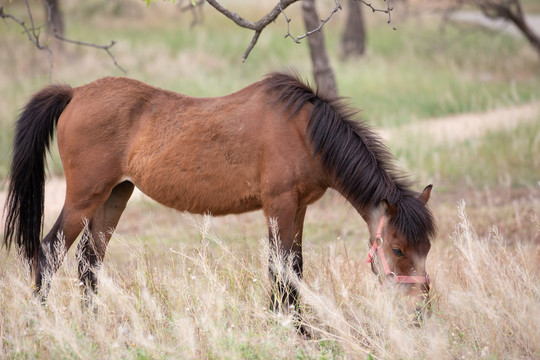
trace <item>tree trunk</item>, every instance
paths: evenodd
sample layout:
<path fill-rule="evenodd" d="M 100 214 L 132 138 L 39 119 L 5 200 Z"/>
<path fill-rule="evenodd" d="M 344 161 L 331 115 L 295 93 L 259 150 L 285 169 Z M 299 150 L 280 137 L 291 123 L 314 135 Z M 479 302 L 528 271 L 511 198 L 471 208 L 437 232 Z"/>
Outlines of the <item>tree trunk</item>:
<path fill-rule="evenodd" d="M 318 87 L 325 90 L 326 93 L 333 95 L 337 95 L 337 87 L 333 71 L 329 62 L 323 34 L 322 30 L 308 36 L 308 42 L 313 68 L 313 74 Z M 302 0 L 302 10 L 306 31 L 312 30 L 318 27 L 320 23 L 320 19 L 317 13 L 315 5 L 315 0 Z"/>
<path fill-rule="evenodd" d="M 348 11 L 346 23 L 341 42 L 341 53 L 344 58 L 358 57 L 363 55 L 365 52 L 366 32 L 364 23 L 362 7 L 359 1 L 355 0 L 348 0 Z"/>
<path fill-rule="evenodd" d="M 44 0 L 46 11 L 49 17 L 48 22 L 47 31 L 48 29 L 49 34 L 54 35 L 52 34 L 64 35 L 64 21 L 62 13 L 60 7 L 60 0 Z"/>

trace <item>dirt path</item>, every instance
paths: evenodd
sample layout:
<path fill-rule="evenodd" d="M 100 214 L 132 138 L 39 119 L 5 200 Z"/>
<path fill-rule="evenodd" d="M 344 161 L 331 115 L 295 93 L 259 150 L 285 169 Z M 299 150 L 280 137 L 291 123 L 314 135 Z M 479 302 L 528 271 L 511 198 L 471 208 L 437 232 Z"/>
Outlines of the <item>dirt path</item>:
<path fill-rule="evenodd" d="M 436 143 L 448 143 L 459 142 L 471 138 L 480 137 L 488 132 L 514 128 L 520 124 L 529 123 L 533 121 L 538 121 L 540 114 L 540 101 L 526 104 L 504 108 L 500 108 L 481 113 L 472 113 L 460 114 L 441 118 L 429 119 L 398 127 L 394 129 L 382 129 L 380 133 L 386 141 L 390 141 L 413 133 L 417 136 L 427 136 Z"/>
<path fill-rule="evenodd" d="M 404 136 L 428 136 L 436 142 L 458 142 L 473 137 L 479 137 L 489 131 L 511 129 L 519 124 L 537 121 L 540 115 L 540 101 L 527 104 L 505 108 L 501 108 L 482 113 L 470 113 L 434 119 L 429 119 L 393 129 L 378 130 L 385 140 L 390 141 Z M 49 228 L 55 220 L 63 205 L 65 190 L 65 183 L 63 178 L 48 178 L 46 185 L 45 210 L 45 228 Z M 147 198 L 140 191 L 136 190 L 131 200 L 132 203 Z M 6 191 L 0 191 L 0 204 L 5 204 L 7 196 Z M 4 214 L 0 210 L 0 233 L 3 233 L 4 223 Z"/>

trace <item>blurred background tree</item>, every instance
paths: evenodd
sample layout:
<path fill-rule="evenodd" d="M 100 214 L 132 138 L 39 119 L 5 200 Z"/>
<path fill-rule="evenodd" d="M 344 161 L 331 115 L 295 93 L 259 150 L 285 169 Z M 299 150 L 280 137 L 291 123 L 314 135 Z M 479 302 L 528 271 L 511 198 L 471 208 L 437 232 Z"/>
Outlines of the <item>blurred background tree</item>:
<path fill-rule="evenodd" d="M 347 17 L 345 26 L 341 40 L 341 54 L 343 58 L 352 58 L 364 55 L 366 43 L 366 29 L 364 21 L 362 6 L 358 0 L 347 0 Z"/>
<path fill-rule="evenodd" d="M 48 18 L 47 29 L 50 34 L 56 33 L 63 36 L 64 34 L 64 20 L 62 12 L 60 6 L 60 0 L 45 0 L 44 2 L 49 19 Z"/>
<path fill-rule="evenodd" d="M 331 94 L 336 95 L 338 91 L 334 73 L 328 57 L 324 36 L 322 29 L 313 33 L 308 37 L 308 41 L 312 66 L 313 76 L 318 86 Z M 320 19 L 315 4 L 315 0 L 302 0 L 302 12 L 306 30 L 309 31 L 318 27 L 320 23 Z"/>
<path fill-rule="evenodd" d="M 527 40 L 533 48 L 538 54 L 540 57 L 540 37 L 529 24 L 522 6 L 521 0 L 454 0 L 447 3 L 446 11 L 450 12 L 454 12 L 462 10 L 467 7 L 476 8 L 489 19 L 496 19 L 511 23 L 515 26 Z"/>

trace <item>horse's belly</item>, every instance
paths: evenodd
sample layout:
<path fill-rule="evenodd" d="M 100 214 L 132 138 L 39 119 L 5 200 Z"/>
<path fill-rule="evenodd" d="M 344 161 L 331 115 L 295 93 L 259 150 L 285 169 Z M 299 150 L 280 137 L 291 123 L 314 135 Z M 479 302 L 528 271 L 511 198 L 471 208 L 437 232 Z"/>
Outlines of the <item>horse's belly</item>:
<path fill-rule="evenodd" d="M 178 210 L 201 214 L 208 213 L 219 215 L 241 213 L 260 209 L 262 205 L 258 181 L 253 178 L 246 169 L 225 169 L 213 166 L 209 163 L 191 168 L 181 164 L 171 167 L 163 166 L 144 173 L 131 175 L 133 182 L 143 193 L 164 205 Z"/>
<path fill-rule="evenodd" d="M 160 123 L 153 127 L 147 124 L 140 130 L 136 140 L 132 145 L 127 163 L 128 172 L 137 187 L 146 194 L 160 203 L 179 210 L 195 213 L 211 213 L 217 215 L 246 212 L 261 208 L 261 165 L 264 149 L 263 129 L 254 128 L 257 122 L 249 121 L 240 121 L 238 117 L 222 117 L 187 118 L 178 123 L 176 128 L 166 127 Z"/>

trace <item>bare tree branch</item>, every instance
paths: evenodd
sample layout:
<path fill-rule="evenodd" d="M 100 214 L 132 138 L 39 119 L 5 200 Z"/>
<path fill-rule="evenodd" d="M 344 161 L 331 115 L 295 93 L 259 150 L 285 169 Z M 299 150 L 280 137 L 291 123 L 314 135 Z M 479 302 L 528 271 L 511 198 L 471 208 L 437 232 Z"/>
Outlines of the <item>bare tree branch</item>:
<path fill-rule="evenodd" d="M 99 45 L 91 43 L 74 40 L 69 39 L 62 36 L 55 32 L 54 37 L 58 40 L 77 45 L 81 46 L 90 47 L 103 50 L 107 53 L 112 60 L 115 66 L 123 72 L 127 73 L 126 69 L 119 65 L 115 57 L 110 50 L 116 43 L 113 39 L 109 45 Z"/>
<path fill-rule="evenodd" d="M 37 27 L 34 22 L 32 11 L 28 0 L 25 0 L 25 3 L 30 24 L 29 26 L 23 21 L 12 15 L 5 12 L 3 6 L 0 6 L 0 18 L 5 20 L 8 19 L 13 21 L 23 28 L 24 32 L 27 36 L 29 41 L 40 50 L 46 51 L 49 55 L 50 68 L 49 69 L 49 78 L 52 78 L 53 60 L 53 52 L 48 44 L 42 44 L 40 40 L 40 31 L 41 27 Z M 115 45 L 115 41 L 111 41 L 110 45 L 101 45 L 69 39 L 60 34 L 55 31 L 53 35 L 57 39 L 64 42 L 82 46 L 90 47 L 103 50 L 106 52 L 113 61 L 114 65 L 123 72 L 127 72 L 124 68 L 119 65 L 115 57 L 110 50 Z M 47 6 L 48 12 L 47 21 L 51 21 L 50 7 Z"/>
<path fill-rule="evenodd" d="M 53 62 L 53 53 L 51 49 L 46 45 L 41 45 L 39 37 L 40 33 L 40 29 L 35 27 L 31 10 L 27 0 L 25 2 L 31 25 L 28 27 L 25 22 L 20 20 L 14 16 L 10 14 L 4 12 L 3 6 L 0 6 L 0 18 L 5 20 L 10 19 L 15 22 L 23 28 L 24 32 L 27 36 L 29 41 L 37 47 L 40 50 L 46 51 L 48 53 L 49 61 L 49 80 L 52 76 Z"/>
<path fill-rule="evenodd" d="M 385 13 L 389 16 L 388 17 L 387 23 L 391 25 L 394 31 L 396 28 L 393 24 L 391 20 L 391 13 L 393 9 L 390 4 L 390 0 L 385 0 L 385 1 L 387 5 L 386 9 L 380 9 L 376 8 L 370 3 L 364 0 L 356 0 L 358 1 L 370 8 L 373 12 L 380 12 Z"/>
<path fill-rule="evenodd" d="M 315 28 L 299 36 L 292 35 L 290 31 L 290 25 L 291 19 L 286 15 L 285 10 L 288 6 L 301 0 L 279 0 L 276 6 L 268 13 L 255 23 L 242 17 L 235 12 L 226 8 L 216 0 L 206 0 L 211 6 L 234 22 L 238 26 L 255 31 L 250 43 L 247 48 L 242 57 L 242 61 L 245 62 L 250 53 L 256 44 L 260 35 L 266 26 L 272 22 L 274 22 L 281 13 L 287 22 L 287 28 L 285 38 L 291 38 L 295 43 L 299 43 L 301 39 L 308 37 L 312 34 L 320 31 L 323 27 L 332 17 L 336 12 L 342 9 L 342 7 L 338 0 L 334 0 L 335 5 L 326 18 L 320 20 L 320 24 Z M 388 15 L 388 22 L 395 31 L 396 27 L 392 24 L 391 13 L 393 10 L 390 3 L 391 0 L 384 0 L 387 5 L 386 9 L 377 9 L 370 3 L 365 0 L 356 0 L 371 8 L 373 12 L 381 12 Z"/>
<path fill-rule="evenodd" d="M 30 28 L 26 26 L 25 22 L 20 20 L 12 15 L 4 12 L 3 5 L 0 9 L 0 18 L 4 19 L 10 19 L 12 20 L 22 27 L 30 42 L 31 42 L 39 49 L 44 51 L 45 47 L 39 43 L 39 30 L 37 34 L 36 32 L 37 29 L 33 26 L 33 21 L 31 16 L 31 12 L 29 13 L 32 24 Z"/>
<path fill-rule="evenodd" d="M 289 24 L 291 20 L 286 15 L 283 9 L 280 7 L 281 12 L 285 18 L 287 23 L 287 33 L 284 38 L 290 37 L 295 43 L 300 43 L 300 40 L 307 37 L 313 33 L 321 31 L 322 27 L 329 21 L 336 12 L 342 9 L 341 4 L 336 0 L 334 0 L 335 6 L 330 12 L 326 19 L 321 19 L 319 25 L 315 28 L 297 37 L 293 36 L 290 32 Z M 280 3 L 281 5 L 281 0 Z"/>
<path fill-rule="evenodd" d="M 236 13 L 229 10 L 224 7 L 216 0 L 207 0 L 210 5 L 237 24 L 238 26 L 249 29 L 257 31 L 257 30 L 261 30 L 261 27 L 258 27 L 256 23 L 247 20 L 241 17 Z M 262 27 L 267 26 L 268 22 L 266 23 L 261 23 Z M 262 19 L 258 22 L 260 22 L 264 19 Z"/>
<path fill-rule="evenodd" d="M 328 22 L 335 12 L 341 9 L 341 6 L 337 0 L 335 0 L 335 7 L 325 19 L 321 20 L 321 24 L 315 29 L 297 37 L 291 35 L 289 26 L 290 20 L 287 16 L 284 11 L 288 6 L 300 0 L 280 0 L 276 6 L 271 11 L 256 22 L 253 22 L 243 18 L 235 12 L 231 11 L 224 7 L 216 0 L 207 0 L 208 3 L 221 13 L 233 21 L 238 26 L 256 31 L 255 32 L 252 39 L 242 57 L 244 63 L 257 42 L 260 35 L 266 26 L 272 22 L 274 22 L 279 15 L 283 14 L 287 22 L 287 33 L 284 38 L 289 37 L 298 44 L 300 39 L 304 38 L 315 32 L 320 31 L 323 26 Z"/>
<path fill-rule="evenodd" d="M 281 0 L 269 13 L 262 17 L 259 21 L 255 22 L 250 21 L 243 18 L 236 13 L 229 10 L 224 7 L 216 0 L 207 0 L 208 3 L 218 11 L 230 19 L 236 24 L 241 27 L 256 31 L 252 39 L 242 57 L 244 63 L 257 42 L 261 33 L 265 27 L 276 19 L 282 11 L 290 5 L 298 1 L 299 0 Z"/>

